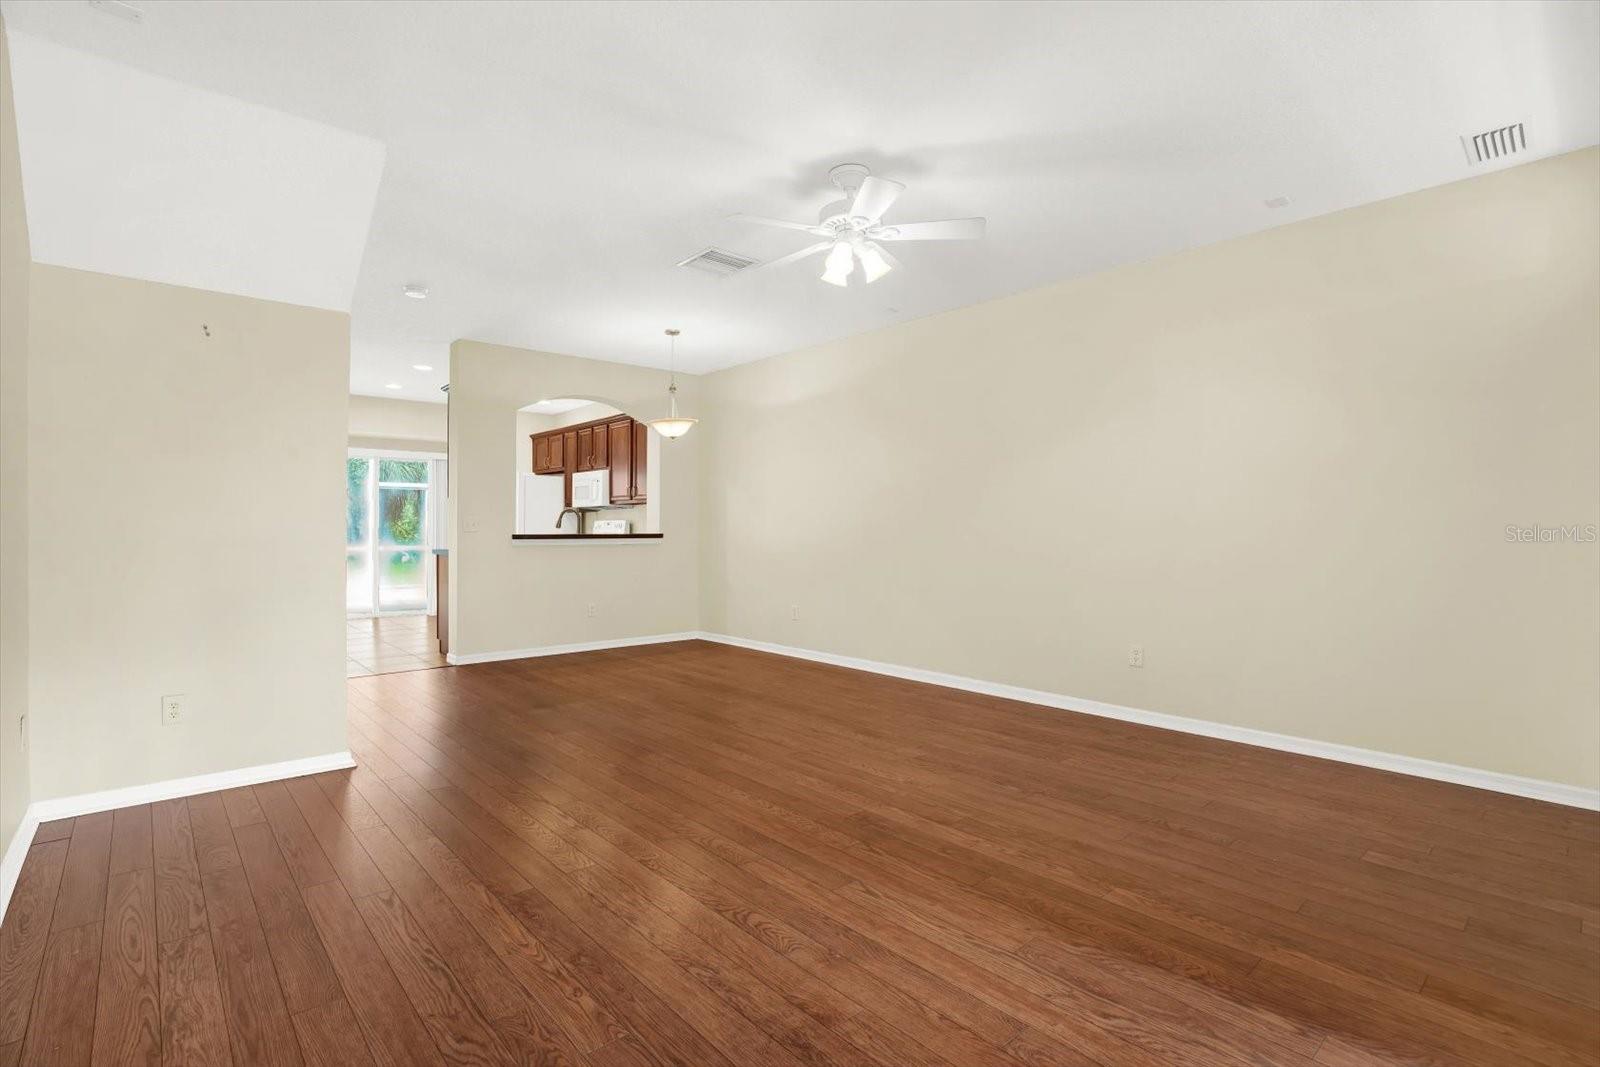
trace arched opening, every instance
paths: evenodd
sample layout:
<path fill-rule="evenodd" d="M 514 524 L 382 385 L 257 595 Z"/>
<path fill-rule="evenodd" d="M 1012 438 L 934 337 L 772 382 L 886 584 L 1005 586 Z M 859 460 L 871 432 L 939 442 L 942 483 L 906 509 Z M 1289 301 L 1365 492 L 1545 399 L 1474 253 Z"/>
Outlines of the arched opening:
<path fill-rule="evenodd" d="M 660 437 L 647 424 L 606 398 L 587 396 L 546 397 L 520 408 L 517 415 L 516 535 L 521 536 L 631 536 L 660 533 Z"/>

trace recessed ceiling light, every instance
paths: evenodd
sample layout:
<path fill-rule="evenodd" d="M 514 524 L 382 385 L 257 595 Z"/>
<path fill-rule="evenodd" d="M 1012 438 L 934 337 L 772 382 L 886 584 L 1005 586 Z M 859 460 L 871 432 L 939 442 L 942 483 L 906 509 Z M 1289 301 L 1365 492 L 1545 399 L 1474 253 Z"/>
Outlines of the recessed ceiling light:
<path fill-rule="evenodd" d="M 412 284 L 404 285 L 402 290 L 404 295 L 409 298 L 417 300 L 425 300 L 429 294 L 428 288 L 424 286 Z"/>
<path fill-rule="evenodd" d="M 398 390 L 403 387 L 398 383 L 390 382 L 391 383 L 386 383 L 385 388 L 392 390 Z"/>
<path fill-rule="evenodd" d="M 1285 207 L 1292 201 L 1288 196 L 1277 196 L 1264 200 L 1266 208 L 1275 209 Z"/>
<path fill-rule="evenodd" d="M 413 369 L 420 372 L 429 372 L 433 370 L 433 366 L 426 364 L 414 364 Z"/>

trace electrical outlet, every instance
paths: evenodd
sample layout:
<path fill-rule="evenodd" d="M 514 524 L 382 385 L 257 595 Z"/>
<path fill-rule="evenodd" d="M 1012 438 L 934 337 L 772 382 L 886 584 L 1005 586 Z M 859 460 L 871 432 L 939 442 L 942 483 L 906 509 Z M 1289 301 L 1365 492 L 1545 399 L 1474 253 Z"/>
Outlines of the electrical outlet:
<path fill-rule="evenodd" d="M 1128 658 L 1128 665 L 1132 668 L 1142 668 L 1144 665 L 1144 647 L 1136 644 L 1129 647 Z"/>
<path fill-rule="evenodd" d="M 463 523 L 463 528 L 465 533 L 478 533 L 480 529 L 479 521 L 475 519 L 466 519 Z"/>
<path fill-rule="evenodd" d="M 594 602 L 587 605 L 586 615 L 592 618 L 597 616 L 597 606 Z"/>
<path fill-rule="evenodd" d="M 161 697 L 161 709 L 162 724 L 167 726 L 179 724 L 183 721 L 186 709 L 186 696 L 182 694 L 172 694 Z"/>
<path fill-rule="evenodd" d="M 797 622 L 800 618 L 800 607 L 797 605 L 791 605 L 790 610 L 790 619 Z"/>

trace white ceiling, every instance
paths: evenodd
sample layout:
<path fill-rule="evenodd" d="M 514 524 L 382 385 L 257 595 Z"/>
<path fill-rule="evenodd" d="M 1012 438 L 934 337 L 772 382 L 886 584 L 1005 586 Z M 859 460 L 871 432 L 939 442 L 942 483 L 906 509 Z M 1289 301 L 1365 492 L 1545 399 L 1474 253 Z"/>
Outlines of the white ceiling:
<path fill-rule="evenodd" d="M 693 372 L 731 365 L 1086 273 L 1471 176 L 1457 135 L 1524 120 L 1530 160 L 1600 143 L 1600 2 L 1368 3 L 505 3 L 135 2 L 145 16 L 135 24 L 74 0 L 3 0 L 12 34 L 34 36 L 382 143 L 387 152 L 352 305 L 354 392 L 438 400 L 451 339 L 466 337 L 633 363 L 664 365 L 663 327 L 681 326 L 680 364 Z M 673 266 L 709 244 L 768 259 L 798 247 L 804 235 L 737 228 L 724 217 L 738 211 L 806 219 L 831 198 L 826 169 L 853 160 L 908 184 L 890 220 L 987 215 L 990 235 L 983 243 L 898 245 L 905 267 L 872 286 L 823 286 L 810 262 L 749 279 L 721 279 Z M 169 128 L 144 140 L 174 153 L 172 196 L 210 197 L 222 181 L 255 198 L 248 180 L 199 165 L 184 148 L 188 112 L 157 111 L 140 99 L 115 101 L 118 119 Z M 71 162 L 93 131 L 59 124 L 44 135 L 28 111 L 45 105 L 30 87 L 64 75 L 18 68 L 30 224 L 40 173 L 29 152 Z M 236 286 L 239 241 L 222 258 L 202 242 L 152 255 L 189 264 L 190 285 Z M 360 183 L 328 180 L 326 202 L 264 198 L 257 230 L 302 224 Z M 119 200 L 127 179 L 119 160 L 101 159 L 92 190 L 73 185 L 75 198 Z M 284 136 L 296 168 L 313 168 L 314 138 Z M 34 234 L 35 247 L 56 247 L 58 218 Z M 404 299 L 402 284 L 428 285 L 427 302 Z M 313 241 L 303 266 L 321 271 Z"/>

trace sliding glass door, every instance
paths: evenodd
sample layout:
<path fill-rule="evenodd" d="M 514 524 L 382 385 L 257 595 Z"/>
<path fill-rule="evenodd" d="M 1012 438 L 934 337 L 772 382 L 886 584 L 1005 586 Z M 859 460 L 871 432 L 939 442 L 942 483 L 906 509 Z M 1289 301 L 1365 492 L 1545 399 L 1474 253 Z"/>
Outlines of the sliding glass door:
<path fill-rule="evenodd" d="M 433 464 L 429 458 L 354 453 L 347 458 L 347 611 L 352 614 L 426 611 L 429 606 L 428 555 L 431 542 L 431 476 Z"/>

